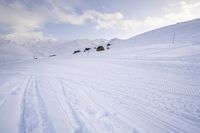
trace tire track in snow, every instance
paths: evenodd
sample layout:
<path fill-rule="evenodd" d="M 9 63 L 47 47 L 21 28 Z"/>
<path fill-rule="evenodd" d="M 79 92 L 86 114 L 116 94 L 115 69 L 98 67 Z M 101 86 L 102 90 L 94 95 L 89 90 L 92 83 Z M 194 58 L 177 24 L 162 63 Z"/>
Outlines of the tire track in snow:
<path fill-rule="evenodd" d="M 72 104 L 75 106 L 76 100 L 78 103 L 79 104 L 75 107 L 82 111 L 77 112 L 84 118 L 84 123 L 89 123 L 92 128 L 96 130 L 96 132 L 100 131 L 109 132 L 121 132 L 123 131 L 130 132 L 134 131 L 132 130 L 137 131 L 136 129 L 132 127 L 129 123 L 118 118 L 115 113 L 111 113 L 114 111 L 107 108 L 104 108 L 104 106 L 102 104 L 98 103 L 97 99 L 94 99 L 91 97 L 92 93 L 87 90 L 89 86 L 82 86 L 84 85 L 80 83 L 73 80 L 62 80 L 61 83 L 63 87 L 63 93 L 68 101 L 70 101 L 70 96 L 72 99 L 76 99 L 75 101 L 71 100 Z M 86 104 L 82 106 L 80 102 L 84 103 Z M 77 99 L 74 96 L 78 94 Z M 124 130 L 120 129 L 123 128 L 124 128 Z M 114 124 L 118 123 L 117 124 L 117 125 Z M 76 92 L 71 92 L 74 91 Z M 67 94 L 68 91 L 68 96 Z M 92 122 L 91 120 L 92 118 Z"/>
<path fill-rule="evenodd" d="M 85 102 L 86 106 L 87 107 L 80 107 L 80 105 L 76 105 L 79 110 L 82 110 L 78 112 L 84 119 L 85 124 L 86 123 L 90 123 L 90 126 L 98 132 L 98 131 L 111 132 L 118 132 L 120 133 L 125 131 L 126 132 L 135 132 L 137 131 L 139 133 L 138 129 L 134 127 L 138 124 L 132 124 L 127 122 L 126 119 L 121 119 L 121 117 L 118 117 L 119 114 L 124 115 L 118 111 L 114 108 L 108 107 L 103 104 L 106 104 L 99 101 L 98 102 L 98 97 L 93 97 L 94 91 L 94 90 L 91 86 L 86 84 L 86 83 L 81 81 L 77 82 L 76 80 L 63 78 L 57 78 L 60 79 L 63 87 L 63 93 L 67 94 L 66 93 L 66 89 L 69 95 L 65 97 L 69 97 L 71 96 L 73 100 L 70 100 L 75 107 L 76 102 Z M 93 121 L 88 121 L 92 119 L 91 118 L 92 116 Z M 116 111 L 118 115 L 115 114 Z M 77 98 L 74 97 L 78 96 L 77 97 Z M 103 98 L 105 97 L 100 97 Z"/>
<path fill-rule="evenodd" d="M 109 118 L 109 123 L 109 128 L 111 125 L 112 129 L 116 129 L 111 131 L 105 131 L 108 132 L 119 132 L 116 126 L 117 125 L 112 125 L 117 121 L 122 125 L 118 125 L 118 126 L 125 125 L 126 129 L 127 127 L 131 129 L 131 132 L 141 132 L 137 129 L 139 126 L 141 130 L 142 129 L 145 127 L 143 125 L 135 123 L 133 125 L 132 121 L 129 121 L 130 116 L 128 117 L 119 111 L 119 108 L 117 108 L 118 106 L 113 107 L 111 104 L 109 107 L 104 105 L 106 103 L 99 103 L 98 99 L 99 97 L 104 99 L 104 98 L 101 94 L 101 96 L 96 93 L 93 92 L 97 90 L 93 88 L 89 85 L 88 85 L 84 82 L 78 81 L 80 82 L 78 82 L 74 80 L 67 80 L 61 79 L 63 80 L 67 83 L 64 84 L 66 84 L 65 86 L 70 83 L 74 84 L 73 86 L 70 86 L 71 91 L 72 89 L 76 89 L 77 93 L 82 96 L 83 95 L 87 96 L 87 97 L 91 102 L 87 103 L 92 105 L 92 107 L 98 109 L 96 110 L 97 112 L 95 113 L 100 113 L 100 114 L 97 119 L 97 123 L 98 122 L 103 118 Z M 111 94 L 110 97 L 111 99 L 112 95 L 112 94 L 110 93 L 108 94 Z M 109 101 L 106 101 L 107 105 Z M 115 113 L 113 114 L 112 112 L 114 111 Z M 74 85 L 77 85 L 76 88 Z M 136 125 L 137 128 L 135 128 Z M 129 129 L 128 132 L 130 132 Z M 111 118 L 112 116 L 112 119 L 110 119 Z M 94 95 L 95 93 L 95 97 Z M 86 98 L 85 96 L 84 98 Z M 100 130 L 102 130 L 101 128 Z M 80 88 L 77 88 L 78 87 Z M 68 89 L 69 91 L 69 88 Z"/>
<path fill-rule="evenodd" d="M 60 133 L 64 132 L 71 133 L 73 132 L 73 128 L 70 120 L 66 110 L 65 109 L 65 104 L 63 104 L 62 99 L 60 93 L 59 93 L 61 89 L 56 79 L 51 77 L 45 76 L 46 77 L 41 76 L 39 77 L 37 77 L 38 82 L 38 87 L 43 89 L 40 90 L 41 97 L 42 97 L 45 104 L 45 106 L 48 111 L 49 119 L 51 119 L 51 122 L 56 132 Z"/>
<path fill-rule="evenodd" d="M 32 76 L 31 76 L 25 88 L 22 101 L 22 108 L 20 126 L 20 133 L 27 133 L 34 132 L 41 133 L 39 132 L 46 133 L 54 133 L 55 131 L 51 123 L 48 118 L 46 109 L 44 103 L 37 86 L 36 78 Z"/>
<path fill-rule="evenodd" d="M 60 91 L 56 96 L 57 100 L 58 100 L 63 111 L 68 119 L 69 119 L 70 123 L 71 126 L 74 131 L 73 131 L 74 133 L 91 132 L 88 128 L 88 126 L 83 122 L 82 117 L 78 114 L 80 113 L 76 111 L 73 106 L 70 100 L 67 96 L 66 91 L 65 93 L 64 88 L 61 82 L 62 81 L 58 81 L 60 82 L 60 86 L 61 90 Z"/>
<path fill-rule="evenodd" d="M 77 117 L 78 119 L 78 115 L 82 117 L 83 119 L 84 117 L 84 121 L 80 122 L 83 123 L 83 122 L 85 123 L 89 123 L 90 125 L 91 126 L 92 126 L 94 131 L 92 132 L 97 132 L 93 124 L 89 122 L 87 118 L 85 117 L 84 116 L 82 112 L 80 110 L 77 114 L 76 111 L 74 109 L 75 107 L 75 106 L 79 106 L 76 108 L 80 108 L 78 109 L 83 111 L 84 109 L 80 107 L 81 105 L 75 105 L 77 104 L 81 104 L 79 103 L 75 103 L 77 102 L 81 102 L 79 101 L 84 100 L 86 99 L 82 99 L 80 98 L 82 97 L 78 97 L 81 99 L 78 99 L 77 98 L 74 93 L 75 92 L 69 91 L 73 89 L 73 90 L 77 92 L 75 93 L 79 95 L 84 94 L 78 90 L 80 89 L 78 89 L 74 86 L 67 86 L 67 87 L 66 89 L 66 85 L 63 81 L 62 79 L 60 82 L 60 83 L 62 87 L 62 91 L 64 95 L 65 100 L 69 105 L 72 110 L 74 110 L 74 111 L 76 119 Z M 70 82 L 70 84 L 74 83 L 77 84 L 77 82 L 73 80 L 68 80 L 70 79 L 66 80 L 65 79 L 65 83 L 67 81 L 69 85 Z M 89 98 L 87 97 L 89 96 L 85 97 L 83 98 Z M 93 104 L 92 106 L 94 107 L 95 105 Z M 89 104 L 89 100 L 88 103 L 85 104 Z M 91 101 L 90 104 L 92 104 Z M 72 106 L 73 103 L 74 106 Z M 66 91 L 67 88 L 67 93 Z"/>

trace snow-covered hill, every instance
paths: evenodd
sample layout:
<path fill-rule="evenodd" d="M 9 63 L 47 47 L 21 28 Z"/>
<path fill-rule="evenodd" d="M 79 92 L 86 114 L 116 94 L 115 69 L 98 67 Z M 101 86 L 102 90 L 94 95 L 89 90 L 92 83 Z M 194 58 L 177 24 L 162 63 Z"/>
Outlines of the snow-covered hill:
<path fill-rule="evenodd" d="M 140 59 L 149 59 L 149 60 L 158 58 L 161 59 L 161 58 L 167 60 L 175 60 L 178 58 L 182 60 L 189 60 L 187 59 L 195 60 L 199 60 L 200 56 L 200 23 L 200 19 L 196 19 L 187 22 L 177 23 L 178 24 L 168 26 L 150 31 L 136 36 L 126 40 L 122 40 L 116 39 L 111 42 L 113 45 L 111 52 L 110 52 L 106 54 L 111 54 L 118 58 Z"/>
<path fill-rule="evenodd" d="M 200 19 L 196 19 L 190 21 L 178 23 L 177 24 L 168 26 L 150 31 L 136 36 L 131 38 L 127 40 L 129 43 L 144 44 L 199 44 L 200 42 Z"/>

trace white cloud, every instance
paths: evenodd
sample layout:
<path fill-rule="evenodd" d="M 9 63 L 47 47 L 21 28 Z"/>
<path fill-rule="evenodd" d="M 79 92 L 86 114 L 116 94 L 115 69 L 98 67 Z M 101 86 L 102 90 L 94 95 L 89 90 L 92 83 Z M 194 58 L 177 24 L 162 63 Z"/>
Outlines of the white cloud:
<path fill-rule="evenodd" d="M 141 21 L 137 21 L 138 25 L 137 29 L 141 30 L 139 31 L 138 31 L 133 27 L 134 28 L 129 30 L 135 30 L 133 31 L 137 33 L 140 32 L 140 33 L 142 32 L 159 27 L 172 24 L 179 22 L 185 21 L 193 19 L 198 18 L 200 17 L 200 2 L 190 3 L 190 4 L 185 1 L 180 1 L 177 3 L 172 3 L 170 7 L 163 9 L 165 12 L 162 16 L 152 17 L 150 16 Z M 134 21 L 133 19 L 133 23 L 135 23 Z"/>
<path fill-rule="evenodd" d="M 126 18 L 119 12 L 107 13 L 103 13 L 92 10 L 87 10 L 85 11 L 81 14 L 71 13 L 69 12 L 67 13 L 58 9 L 55 10 L 54 15 L 57 20 L 61 22 L 66 23 L 77 25 L 82 25 L 88 22 L 94 23 L 96 25 L 95 28 L 99 30 L 102 29 L 123 30 L 130 32 L 135 33 L 143 32 L 150 29 L 167 25 L 196 18 L 200 17 L 200 12 L 199 14 L 200 8 L 200 2 L 197 2 L 189 3 L 186 1 L 178 1 L 178 2 L 171 4 L 171 6 L 164 9 L 162 9 L 166 12 L 161 16 L 153 17 L 149 16 L 143 20 L 130 19 Z"/>
<path fill-rule="evenodd" d="M 96 17 L 100 19 L 95 19 L 96 27 L 98 29 L 109 29 L 124 30 L 131 33 L 136 34 L 152 29 L 163 26 L 176 23 L 179 22 L 193 19 L 198 18 L 200 17 L 200 2 L 190 3 L 189 3 L 185 1 L 180 1 L 177 3 L 171 4 L 171 6 L 162 10 L 166 11 L 165 12 L 162 16 L 152 17 L 150 16 L 144 19 L 139 21 L 135 19 L 126 19 L 122 14 L 118 13 L 120 17 L 116 17 L 116 14 L 112 14 L 109 18 L 111 19 L 105 19 L 103 18 L 107 15 L 106 14 L 102 14 L 100 16 L 102 17 Z"/>
<path fill-rule="evenodd" d="M 92 10 L 87 10 L 85 11 L 81 14 L 77 14 L 73 12 L 66 12 L 61 10 L 57 8 L 56 8 L 52 11 L 52 15 L 55 20 L 59 22 L 71 24 L 76 25 L 82 25 L 88 22 L 94 23 L 96 25 L 95 28 L 98 29 L 121 29 L 126 30 L 131 29 L 138 26 L 139 23 L 137 22 L 138 21 L 125 19 L 123 15 L 119 12 L 109 13 L 103 13 Z"/>
<path fill-rule="evenodd" d="M 1 36 L 7 39 L 16 41 L 24 39 L 24 40 L 37 39 L 44 39 L 44 37 L 43 33 L 39 31 L 34 31 L 41 28 L 42 24 L 46 22 L 46 19 L 44 15 L 42 15 L 37 11 L 30 11 L 25 7 L 22 5 L 18 3 L 13 3 L 6 6 L 4 5 L 0 5 L 0 24 L 8 28 L 6 29 L 11 32 L 6 35 Z"/>
<path fill-rule="evenodd" d="M 45 23 L 47 22 L 62 23 L 76 25 L 83 25 L 86 23 L 94 23 L 97 30 L 98 29 L 116 29 L 121 27 L 122 25 L 124 29 L 125 29 L 133 26 L 133 22 L 132 24 L 129 20 L 124 20 L 124 18 L 122 14 L 118 12 L 110 13 L 102 13 L 92 10 L 87 10 L 85 11 L 81 14 L 77 14 L 74 10 L 67 8 L 68 9 L 58 8 L 60 7 L 52 2 L 50 2 L 50 3 L 52 7 L 51 9 L 45 7 L 41 7 L 40 10 L 31 10 L 27 8 L 22 4 L 16 2 L 8 5 L 0 5 L 0 24 L 5 26 L 10 32 L 9 34 L 5 35 L 3 35 L 4 38 L 16 41 L 26 40 L 45 39 L 46 36 L 40 30 Z"/>
<path fill-rule="evenodd" d="M 200 9 L 198 9 L 200 6 L 198 6 L 194 8 L 193 7 L 198 3 L 192 4 L 188 4 L 184 1 L 180 1 L 182 2 L 179 2 L 175 4 L 171 5 L 171 7 L 168 7 L 167 10 L 165 8 L 166 13 L 161 16 L 155 17 L 147 17 L 144 21 L 144 25 L 152 27 L 165 25 L 175 23 L 181 21 L 183 21 L 193 19 L 199 17 L 200 17 L 200 15 L 199 13 L 195 15 L 191 12 L 194 11 L 196 12 Z"/>
<path fill-rule="evenodd" d="M 10 40 L 17 42 L 24 43 L 28 41 L 37 41 L 46 39 L 48 38 L 45 38 L 43 33 L 42 32 L 38 32 L 28 31 L 29 32 L 25 31 L 21 31 L 19 32 L 15 32 L 5 35 L 1 36 L 5 39 Z"/>
<path fill-rule="evenodd" d="M 87 23 L 93 23 L 97 30 L 105 29 L 121 31 L 125 31 L 134 34 L 140 33 L 154 28 L 178 22 L 192 19 L 200 17 L 200 2 L 189 3 L 186 1 L 181 1 L 171 4 L 171 6 L 164 9 L 165 13 L 161 16 L 153 17 L 149 16 L 143 20 L 140 20 L 125 18 L 123 14 L 119 12 L 102 13 L 94 10 L 86 10 L 81 13 L 76 12 L 71 5 L 63 6 L 64 4 L 62 0 L 55 0 L 58 2 L 52 1 L 54 0 L 49 0 L 49 5 L 50 3 L 51 8 L 43 6 L 36 8 L 29 9 L 24 5 L 22 3 L 16 2 L 9 4 L 3 5 L 5 4 L 0 4 L 0 24 L 5 26 L 10 33 L 2 36 L 9 39 L 18 40 L 23 40 L 21 39 L 28 40 L 41 39 L 50 38 L 41 31 L 44 24 L 48 22 L 60 23 L 76 25 L 83 25 Z M 77 4 L 81 0 L 76 0 L 75 3 L 72 0 L 71 4 Z"/>

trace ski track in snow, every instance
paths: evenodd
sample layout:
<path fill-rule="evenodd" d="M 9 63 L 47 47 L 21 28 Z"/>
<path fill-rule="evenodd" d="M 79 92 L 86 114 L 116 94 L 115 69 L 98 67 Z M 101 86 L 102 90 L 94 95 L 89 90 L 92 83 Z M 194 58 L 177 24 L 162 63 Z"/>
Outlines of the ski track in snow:
<path fill-rule="evenodd" d="M 26 87 L 24 91 L 24 94 L 22 102 L 22 110 L 20 128 L 20 133 L 24 133 L 35 132 L 40 133 L 38 132 L 47 133 L 51 133 L 55 132 L 48 118 L 45 106 L 38 90 L 36 79 L 33 75 L 28 82 Z"/>
<path fill-rule="evenodd" d="M 5 132 L 36 133 L 72 132 L 73 133 L 120 133 L 124 132 L 129 133 L 178 133 L 198 133 L 200 130 L 200 94 L 198 77 L 194 72 L 199 73 L 198 63 L 193 63 L 191 66 L 182 61 L 170 63 L 165 61 L 152 61 L 138 60 L 106 59 L 96 58 L 84 59 L 74 59 L 68 60 L 64 59 L 50 60 L 27 61 L 10 65 L 1 65 L 1 69 L 0 74 L 8 78 L 1 81 L 0 100 L 0 114 L 6 113 L 5 118 L 0 119 L 2 123 L 7 119 L 13 120 L 15 123 L 11 126 L 15 126 L 13 130 L 8 130 L 8 127 L 0 127 L 0 131 Z M 5 109 L 11 109 L 14 103 L 16 110 L 16 118 L 12 117 L 8 117 L 11 112 Z"/>

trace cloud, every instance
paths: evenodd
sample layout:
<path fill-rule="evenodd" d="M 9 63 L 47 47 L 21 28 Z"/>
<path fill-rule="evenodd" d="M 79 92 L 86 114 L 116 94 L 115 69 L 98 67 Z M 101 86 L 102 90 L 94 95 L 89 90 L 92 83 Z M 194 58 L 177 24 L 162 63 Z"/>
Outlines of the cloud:
<path fill-rule="evenodd" d="M 54 8 L 52 12 L 53 17 L 55 21 L 69 24 L 76 25 L 82 25 L 86 23 L 91 23 L 95 24 L 95 28 L 99 30 L 102 29 L 122 29 L 126 30 L 131 29 L 137 26 L 138 26 L 139 23 L 137 21 L 133 20 L 129 20 L 124 18 L 123 14 L 119 13 L 121 12 L 106 13 L 102 13 L 97 11 L 91 10 L 87 10 L 82 13 L 83 14 L 79 14 L 72 12 L 66 12 L 61 10 L 57 8 Z"/>
<path fill-rule="evenodd" d="M 41 31 L 44 24 L 45 25 L 47 22 L 60 23 L 75 25 L 83 25 L 87 23 L 91 23 L 95 24 L 95 28 L 98 29 L 115 29 L 120 27 L 122 25 L 118 25 L 120 21 L 125 29 L 127 24 L 130 28 L 133 24 L 129 21 L 127 20 L 123 21 L 124 18 L 122 14 L 118 12 L 110 13 L 102 13 L 92 10 L 86 10 L 79 14 L 74 11 L 72 7 L 68 6 L 64 8 L 60 7 L 61 4 L 55 3 L 55 1 L 49 1 L 48 6 L 42 6 L 38 8 L 33 7 L 29 8 L 25 5 L 19 2 L 14 2 L 7 4 L 1 4 L 0 7 L 0 24 L 6 27 L 9 32 L 8 34 L 1 36 L 3 37 L 10 40 L 22 42 L 20 41 L 25 40 L 33 40 L 44 39 L 48 38 L 49 40 L 49 37 L 47 36 Z M 56 0 L 59 1 L 61 0 Z"/>
<path fill-rule="evenodd" d="M 200 17 L 200 2 L 191 3 L 189 4 L 188 2 L 184 1 L 179 1 L 178 3 L 174 3 L 170 5 L 172 6 L 162 9 L 166 12 L 160 16 L 154 17 L 152 17 L 150 16 L 141 21 L 138 21 L 139 24 L 140 22 L 140 28 L 138 27 L 141 31 L 146 30 L 152 29 L 163 26 L 173 24 L 179 22 L 185 21 L 193 19 L 198 18 Z M 142 28 L 143 27 L 145 28 Z"/>
<path fill-rule="evenodd" d="M 195 3 L 191 4 L 188 4 L 188 3 L 184 1 L 180 1 L 180 2 L 173 4 L 169 7 L 164 9 L 166 13 L 161 16 L 155 17 L 147 17 L 144 21 L 144 25 L 151 26 L 153 27 L 157 25 L 157 26 L 161 25 L 165 25 L 175 23 L 179 21 L 184 21 L 200 17 L 199 8 L 200 10 L 200 2 Z"/>
<path fill-rule="evenodd" d="M 123 30 L 134 33 L 143 32 L 150 29 L 167 25 L 196 18 L 200 17 L 200 12 L 199 14 L 200 6 L 200 2 L 187 3 L 189 2 L 187 1 L 179 1 L 175 3 L 173 3 L 168 7 L 163 9 L 164 13 L 162 15 L 154 17 L 149 16 L 142 20 L 133 19 L 125 18 L 124 15 L 119 12 L 103 13 L 97 11 L 91 10 L 87 10 L 82 13 L 83 14 L 79 14 L 72 12 L 67 12 L 63 11 L 58 8 L 55 8 L 53 12 L 55 20 L 56 18 L 58 22 L 59 22 L 71 24 L 76 25 L 82 25 L 86 23 L 91 23 L 95 24 L 95 28 L 99 30 L 104 29 L 119 30 Z"/>
<path fill-rule="evenodd" d="M 26 30 L 30 30 L 34 28 L 38 28 L 38 24 L 41 22 L 41 18 L 28 11 L 24 10 L 22 6 L 17 4 L 13 5 L 13 4 L 6 7 L 5 7 L 2 5 L 0 5 L 0 17 L 1 15 L 0 23 L 8 26 L 12 29 L 18 31 L 26 29 Z"/>
<path fill-rule="evenodd" d="M 107 15 L 105 14 L 100 14 L 95 20 L 97 30 L 98 29 L 107 29 L 124 30 L 131 33 L 136 34 L 152 29 L 163 26 L 176 23 L 179 22 L 193 19 L 198 18 L 200 17 L 200 2 L 189 3 L 185 1 L 179 1 L 179 2 L 171 4 L 171 6 L 163 9 L 165 13 L 160 16 L 154 17 L 149 16 L 142 20 L 132 19 L 127 19 L 120 13 L 114 13 L 105 19 L 103 18 Z M 116 16 L 120 16 L 121 17 L 116 17 Z"/>
<path fill-rule="evenodd" d="M 44 36 L 42 32 L 38 31 L 35 30 L 40 29 L 41 29 L 43 24 L 46 22 L 46 18 L 45 15 L 41 15 L 38 11 L 33 11 L 29 10 L 25 7 L 19 3 L 16 2 L 16 3 L 9 4 L 5 6 L 4 4 L 0 5 L 0 24 L 4 26 L 9 33 L 5 35 L 2 35 L 2 38 L 3 37 L 10 40 L 16 41 L 24 39 L 24 40 L 28 39 L 27 40 L 38 38 L 36 39 L 44 39 Z"/>
<path fill-rule="evenodd" d="M 53 37 L 54 36 L 38 31 L 22 31 L 18 32 L 14 32 L 6 34 L 0 36 L 0 38 L 12 41 L 18 43 L 27 43 L 39 41 L 51 40 L 52 41 L 57 41 L 57 39 Z"/>
<path fill-rule="evenodd" d="M 0 4 L 0 25 L 5 27 L 9 33 L 1 36 L 3 37 L 12 40 L 16 41 L 20 40 L 27 40 L 48 39 L 53 37 L 42 32 L 42 29 L 45 24 L 49 22 L 56 23 L 61 23 L 75 25 L 80 25 L 78 26 L 84 25 L 88 23 L 93 25 L 98 30 L 106 29 L 108 30 L 125 31 L 134 34 L 140 33 L 151 29 L 175 23 L 200 17 L 200 2 L 196 1 L 196 2 L 181 1 L 176 2 L 171 4 L 170 6 L 163 9 L 164 13 L 160 16 L 153 17 L 151 16 L 145 18 L 145 19 L 141 20 L 126 18 L 122 13 L 118 12 L 105 12 L 103 13 L 98 11 L 92 10 L 84 10 L 81 12 L 77 12 L 74 7 L 79 4 L 81 4 L 81 0 L 72 0 L 68 1 L 58 0 L 44 0 L 45 4 L 37 5 L 37 4 L 31 8 L 27 5 L 23 3 L 13 1 L 10 3 L 4 3 Z"/>

